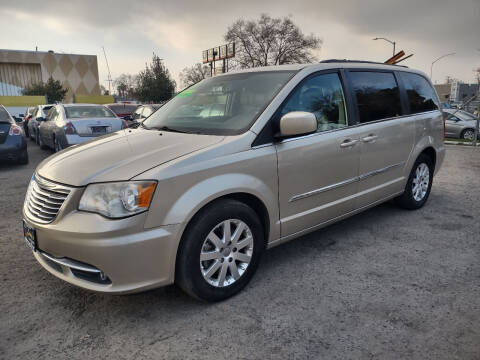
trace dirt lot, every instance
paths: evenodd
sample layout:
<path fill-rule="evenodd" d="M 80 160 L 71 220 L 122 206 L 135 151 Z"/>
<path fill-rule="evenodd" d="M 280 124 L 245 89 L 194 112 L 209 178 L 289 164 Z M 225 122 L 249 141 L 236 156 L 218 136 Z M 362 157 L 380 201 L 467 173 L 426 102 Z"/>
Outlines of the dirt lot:
<path fill-rule="evenodd" d="M 29 142 L 30 166 L 0 165 L 0 358 L 11 359 L 93 358 L 202 359 L 279 359 L 480 359 L 480 150 L 463 147 L 449 147 L 445 163 L 435 180 L 429 203 L 422 209 L 414 212 L 401 210 L 388 203 L 267 252 L 258 272 L 248 287 L 236 297 L 217 305 L 199 303 L 172 286 L 137 295 L 123 296 L 99 295 L 76 288 L 55 278 L 38 265 L 22 240 L 21 207 L 28 182 L 36 164 L 50 154 Z"/>

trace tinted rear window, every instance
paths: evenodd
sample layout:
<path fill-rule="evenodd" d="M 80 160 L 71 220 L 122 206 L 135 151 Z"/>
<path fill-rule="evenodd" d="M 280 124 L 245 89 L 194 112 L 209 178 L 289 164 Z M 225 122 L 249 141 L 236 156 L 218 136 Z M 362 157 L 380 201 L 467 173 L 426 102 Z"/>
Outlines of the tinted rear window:
<path fill-rule="evenodd" d="M 113 113 L 107 108 L 103 106 L 69 106 L 64 108 L 68 119 L 69 118 L 90 118 L 111 117 L 115 117 Z"/>
<path fill-rule="evenodd" d="M 439 109 L 438 100 L 434 90 L 427 80 L 423 77 L 417 74 L 401 72 L 400 76 L 404 84 L 407 94 L 411 114 L 435 110 Z"/>
<path fill-rule="evenodd" d="M 393 73 L 383 72 L 351 72 L 350 75 L 352 86 L 356 97 L 360 118 L 360 122 L 363 123 L 398 116 L 402 114 L 399 89 Z"/>
<path fill-rule="evenodd" d="M 118 104 L 120 105 L 110 105 L 108 106 L 111 110 L 117 114 L 132 113 L 135 111 L 138 106 L 139 105 Z"/>
<path fill-rule="evenodd" d="M 6 122 L 10 123 L 11 121 L 10 117 L 7 111 L 2 107 L 0 107 L 0 122 L 4 123 Z"/>

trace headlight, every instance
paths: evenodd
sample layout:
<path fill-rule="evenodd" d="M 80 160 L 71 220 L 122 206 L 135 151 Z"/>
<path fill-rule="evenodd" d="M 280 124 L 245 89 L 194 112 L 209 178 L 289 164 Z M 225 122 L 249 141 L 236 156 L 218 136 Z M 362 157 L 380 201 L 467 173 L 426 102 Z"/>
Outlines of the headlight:
<path fill-rule="evenodd" d="M 84 211 L 95 212 L 110 218 L 120 218 L 130 216 L 148 210 L 156 185 L 156 181 L 132 181 L 128 182 L 106 183 L 92 184 L 88 185 L 80 201 L 78 209 Z"/>

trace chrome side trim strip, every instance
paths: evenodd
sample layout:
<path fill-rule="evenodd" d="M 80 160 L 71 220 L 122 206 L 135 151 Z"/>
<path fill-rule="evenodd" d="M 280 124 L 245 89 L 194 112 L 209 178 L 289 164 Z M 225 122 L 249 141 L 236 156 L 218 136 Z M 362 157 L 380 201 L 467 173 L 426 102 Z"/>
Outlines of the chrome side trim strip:
<path fill-rule="evenodd" d="M 293 196 L 289 201 L 290 202 L 296 201 L 302 199 L 322 193 L 331 190 L 357 182 L 373 176 L 378 175 L 396 167 L 403 166 L 406 162 L 401 162 L 399 163 L 393 164 L 386 167 L 362 174 L 353 178 L 348 179 L 344 181 L 333 184 L 317 189 L 304 193 Z"/>
<path fill-rule="evenodd" d="M 317 189 L 301 194 L 293 196 L 289 201 L 290 202 L 291 202 L 305 198 L 316 195 L 320 193 L 335 189 L 342 186 L 346 186 L 347 185 L 355 182 L 358 181 L 358 177 L 348 179 L 344 181 L 326 186 L 321 188 Z"/>
<path fill-rule="evenodd" d="M 405 162 L 401 162 L 399 163 L 393 164 L 383 168 L 375 170 L 374 171 L 363 174 L 358 177 L 359 179 L 360 180 L 383 173 L 391 169 L 397 167 L 402 166 L 406 163 Z"/>
<path fill-rule="evenodd" d="M 38 250 L 39 253 L 46 258 L 53 262 L 58 264 L 62 266 L 64 266 L 78 270 L 97 274 L 101 272 L 100 270 L 92 266 L 81 263 L 67 258 L 57 258 L 42 251 Z"/>

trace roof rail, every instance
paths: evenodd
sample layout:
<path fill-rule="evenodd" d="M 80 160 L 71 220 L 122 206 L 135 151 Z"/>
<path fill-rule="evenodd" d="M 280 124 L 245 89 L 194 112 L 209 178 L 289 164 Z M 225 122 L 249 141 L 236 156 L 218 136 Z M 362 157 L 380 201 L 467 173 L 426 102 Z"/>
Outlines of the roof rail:
<path fill-rule="evenodd" d="M 319 62 L 322 63 L 358 63 L 375 64 L 379 65 L 396 66 L 407 68 L 409 67 L 402 65 L 391 65 L 380 62 L 369 61 L 363 60 L 358 60 L 338 59 L 326 59 L 328 60 L 323 60 Z"/>

